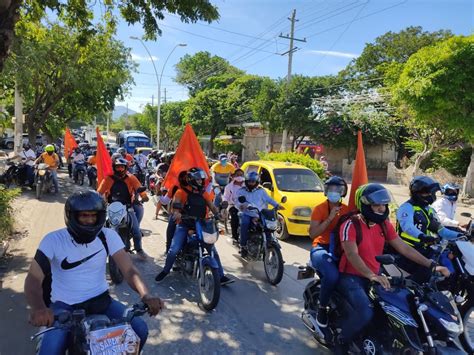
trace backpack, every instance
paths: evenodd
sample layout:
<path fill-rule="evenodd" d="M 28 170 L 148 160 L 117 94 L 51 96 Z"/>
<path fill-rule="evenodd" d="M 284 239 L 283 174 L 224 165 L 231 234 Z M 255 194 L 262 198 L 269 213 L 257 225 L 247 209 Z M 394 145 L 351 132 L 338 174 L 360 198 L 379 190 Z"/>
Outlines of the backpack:
<path fill-rule="evenodd" d="M 52 276 L 50 264 L 48 264 L 48 268 L 42 270 L 44 274 L 44 278 L 42 283 L 43 295 L 43 300 L 47 308 L 48 307 L 49 307 L 51 303 L 52 280 Z M 98 236 L 102 243 L 107 254 L 108 257 L 109 255 L 109 250 L 104 232 L 101 230 Z"/>
<path fill-rule="evenodd" d="M 362 229 L 361 224 L 360 215 L 359 211 L 352 211 L 341 216 L 338 221 L 337 225 L 331 233 L 330 244 L 330 252 L 337 261 L 341 259 L 343 253 L 343 249 L 341 244 L 340 233 L 340 228 L 347 220 L 351 220 L 354 226 L 356 233 L 356 241 L 357 247 L 362 241 Z M 386 223 L 379 224 L 385 239 L 388 234 Z"/>

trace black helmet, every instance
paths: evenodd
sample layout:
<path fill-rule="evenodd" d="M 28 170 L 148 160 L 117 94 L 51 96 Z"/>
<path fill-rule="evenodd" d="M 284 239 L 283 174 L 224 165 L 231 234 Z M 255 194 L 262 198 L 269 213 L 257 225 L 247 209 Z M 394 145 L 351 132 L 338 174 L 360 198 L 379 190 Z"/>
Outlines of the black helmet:
<path fill-rule="evenodd" d="M 387 189 L 383 185 L 375 183 L 369 183 L 361 186 L 356 190 L 355 199 L 356 206 L 361 213 L 368 221 L 376 223 L 382 223 L 388 218 L 389 214 L 389 209 L 388 204 L 392 201 L 391 196 Z M 371 205 L 386 205 L 386 211 L 382 214 L 377 214 L 372 210 Z"/>
<path fill-rule="evenodd" d="M 431 178 L 426 176 L 417 176 L 412 179 L 409 186 L 411 199 L 415 204 L 423 207 L 432 204 L 436 199 L 436 192 L 442 190 L 438 182 Z M 421 193 L 429 193 L 430 196 L 421 197 Z"/>
<path fill-rule="evenodd" d="M 204 170 L 200 169 L 202 168 L 192 167 L 187 173 L 188 183 L 192 188 L 196 189 L 200 192 L 204 190 L 204 181 L 207 177 L 207 175 Z M 200 184 L 196 181 L 198 180 L 203 180 Z"/>
<path fill-rule="evenodd" d="M 187 179 L 186 178 L 188 173 L 185 169 L 184 171 L 181 171 L 178 176 L 178 180 L 180 187 L 183 187 L 188 185 Z"/>
<path fill-rule="evenodd" d="M 120 157 L 119 158 L 115 158 L 112 162 L 112 166 L 114 173 L 115 174 L 119 176 L 123 176 L 126 174 L 126 170 L 128 166 L 128 164 L 127 160 Z M 125 168 L 126 169 L 122 172 L 117 172 L 115 168 L 118 166 L 124 166 Z"/>
<path fill-rule="evenodd" d="M 23 146 L 23 149 L 28 150 L 31 148 L 30 144 L 29 143 L 25 143 L 21 146 Z"/>
<path fill-rule="evenodd" d="M 251 191 L 257 187 L 260 181 L 258 173 L 254 171 L 250 171 L 245 177 L 245 185 L 249 191 Z M 250 182 L 254 182 L 255 184 L 255 185 L 250 187 L 248 183 Z"/>
<path fill-rule="evenodd" d="M 96 191 L 90 190 L 76 192 L 69 196 L 65 204 L 65 222 L 68 231 L 76 242 L 80 244 L 86 244 L 92 242 L 105 224 L 106 216 L 106 205 L 104 200 Z M 97 222 L 93 225 L 83 225 L 78 222 L 78 212 L 82 211 L 97 211 Z"/>
<path fill-rule="evenodd" d="M 331 176 L 324 184 L 324 195 L 327 196 L 327 194 L 329 186 L 339 186 L 341 187 L 340 191 L 341 197 L 345 197 L 348 189 L 347 184 L 344 179 L 338 176 Z"/>

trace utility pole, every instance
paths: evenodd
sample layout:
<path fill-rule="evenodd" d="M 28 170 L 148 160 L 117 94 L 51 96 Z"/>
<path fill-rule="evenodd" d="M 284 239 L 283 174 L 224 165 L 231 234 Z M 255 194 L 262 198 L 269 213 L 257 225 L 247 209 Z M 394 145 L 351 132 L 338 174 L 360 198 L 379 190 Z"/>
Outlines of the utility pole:
<path fill-rule="evenodd" d="M 164 101 L 165 105 L 167 101 L 167 90 L 168 89 L 164 88 Z"/>
<path fill-rule="evenodd" d="M 24 119 L 23 110 L 23 99 L 17 85 L 15 83 L 15 102 L 14 109 L 15 113 L 14 136 L 14 154 L 18 154 L 21 152 L 23 140 L 23 123 Z M 32 142 L 31 145 L 34 146 L 35 142 Z"/>
<path fill-rule="evenodd" d="M 296 17 L 296 9 L 293 9 L 291 18 L 288 18 L 291 22 L 290 34 L 285 36 L 282 35 L 282 32 L 279 36 L 280 38 L 289 39 L 290 41 L 289 46 L 289 50 L 286 52 L 281 54 L 282 56 L 288 54 L 288 63 L 287 86 L 287 93 L 288 95 L 289 85 L 291 81 L 292 65 L 292 61 L 293 53 L 297 51 L 299 48 L 294 46 L 294 41 L 306 42 L 306 38 L 302 39 L 295 38 L 294 35 L 295 22 L 297 22 Z M 287 128 L 283 130 L 282 138 L 281 151 L 284 152 L 286 151 L 287 139 L 288 133 Z"/>
<path fill-rule="evenodd" d="M 152 101 L 151 105 L 153 108 L 154 104 L 154 95 L 152 95 Z"/>

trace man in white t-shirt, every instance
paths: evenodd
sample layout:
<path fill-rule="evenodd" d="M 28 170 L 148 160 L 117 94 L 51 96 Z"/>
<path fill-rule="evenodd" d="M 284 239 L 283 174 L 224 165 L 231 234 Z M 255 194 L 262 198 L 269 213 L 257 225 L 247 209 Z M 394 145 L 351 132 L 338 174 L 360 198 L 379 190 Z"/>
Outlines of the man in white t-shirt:
<path fill-rule="evenodd" d="M 26 180 L 28 181 L 29 185 L 33 185 L 34 181 L 34 162 L 36 159 L 36 154 L 31 148 L 30 144 L 28 143 L 24 143 L 22 152 L 20 152 L 20 157 L 25 164 Z"/>
<path fill-rule="evenodd" d="M 51 326 L 54 321 L 54 316 L 64 310 L 85 309 L 87 314 L 104 314 L 113 319 L 121 318 L 126 306 L 110 297 L 106 277 L 106 264 L 108 256 L 112 257 L 132 289 L 138 293 L 144 303 L 148 305 L 150 315 L 157 315 L 164 305 L 160 298 L 151 296 L 138 271 L 134 266 L 129 255 L 124 249 L 123 241 L 115 231 L 103 227 L 106 215 L 106 207 L 104 199 L 94 190 L 75 192 L 67 200 L 65 206 L 65 217 L 66 227 L 47 234 L 41 241 L 25 281 L 25 294 L 30 310 L 29 322 L 34 326 Z M 39 354 L 64 354 L 68 345 L 68 330 L 56 329 L 44 334 Z M 140 349 L 145 344 L 148 333 L 147 325 L 140 317 L 132 319 L 131 326 L 140 339 Z M 50 295 L 46 286 L 48 276 L 52 278 Z"/>

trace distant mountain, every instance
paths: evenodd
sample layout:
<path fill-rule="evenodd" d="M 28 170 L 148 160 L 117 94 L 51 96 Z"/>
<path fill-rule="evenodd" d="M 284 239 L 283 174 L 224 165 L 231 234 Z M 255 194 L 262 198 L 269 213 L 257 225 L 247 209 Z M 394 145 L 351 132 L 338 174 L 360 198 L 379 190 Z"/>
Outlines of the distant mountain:
<path fill-rule="evenodd" d="M 112 118 L 114 121 L 118 119 L 123 115 L 127 114 L 127 107 L 125 106 L 116 106 L 112 114 Z M 137 112 L 129 108 L 128 109 L 128 115 L 131 115 L 137 113 Z"/>

